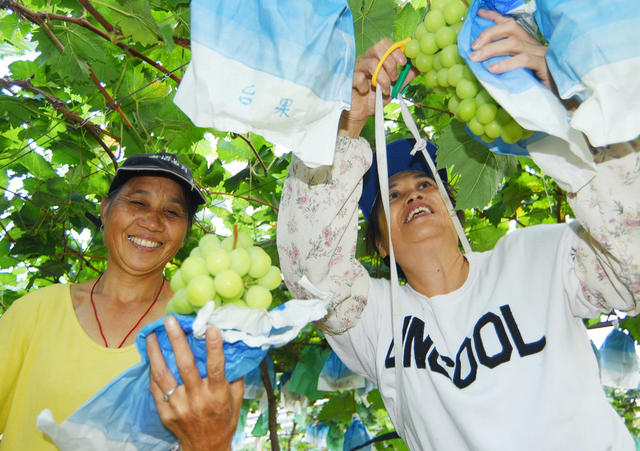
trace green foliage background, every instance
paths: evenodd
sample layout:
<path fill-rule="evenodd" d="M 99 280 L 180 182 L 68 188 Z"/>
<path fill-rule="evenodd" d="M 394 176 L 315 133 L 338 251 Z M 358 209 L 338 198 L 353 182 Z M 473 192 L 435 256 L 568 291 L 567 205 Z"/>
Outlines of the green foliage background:
<path fill-rule="evenodd" d="M 29 290 L 61 281 L 71 283 L 95 277 L 104 269 L 106 253 L 99 231 L 86 214 L 98 216 L 99 201 L 106 192 L 116 164 L 128 155 L 143 152 L 173 151 L 191 168 L 198 183 L 207 191 L 210 199 L 183 248 L 166 270 L 169 277 L 205 232 L 228 234 L 233 224 L 239 224 L 277 260 L 275 233 L 278 203 L 290 155 L 279 155 L 273 145 L 256 134 L 239 135 L 195 127 L 171 100 L 190 59 L 189 2 L 178 0 L 0 0 L 0 58 L 11 62 L 8 74 L 0 79 L 0 213 L 0 313 Z M 528 159 L 495 155 L 470 138 L 459 122 L 452 122 L 445 97 L 427 91 L 417 78 L 406 94 L 420 127 L 429 127 L 439 148 L 439 167 L 446 167 L 457 191 L 458 207 L 465 211 L 465 229 L 475 251 L 488 250 L 512 227 L 524 227 L 540 223 L 563 222 L 571 212 L 563 192 Z M 377 391 L 370 393 L 365 403 L 353 392 L 316 392 L 302 414 L 288 416 L 296 427 L 280 429 L 281 442 L 295 449 L 309 449 L 302 439 L 306 426 L 320 421 L 330 425 L 329 443 L 337 449 L 354 412 L 358 413 L 373 434 L 393 430 Z M 423 16 L 426 0 L 399 3 L 395 0 L 348 0 L 354 17 L 358 54 L 383 37 L 399 40 L 410 35 Z M 278 376 L 287 371 L 305 372 L 305 356 L 312 352 L 329 352 L 321 333 L 311 325 L 289 346 L 271 352 Z M 386 108 L 389 140 L 409 136 L 394 102 Z M 635 432 L 635 394 L 614 393 L 613 402 L 624 414 L 628 425 Z M 385 269 L 359 249 L 360 258 L 373 275 L 385 275 Z M 640 338 L 639 322 L 628 318 L 623 324 L 636 338 Z M 404 448 L 399 440 L 378 444 L 377 448 Z M 290 297 L 284 285 L 277 293 L 280 302 Z M 245 401 L 246 410 L 257 411 L 258 401 Z M 257 425 L 252 433 L 263 436 L 267 431 Z M 373 142 L 372 127 L 365 128 L 365 135 Z M 212 218 L 219 218 L 224 226 L 215 228 Z"/>

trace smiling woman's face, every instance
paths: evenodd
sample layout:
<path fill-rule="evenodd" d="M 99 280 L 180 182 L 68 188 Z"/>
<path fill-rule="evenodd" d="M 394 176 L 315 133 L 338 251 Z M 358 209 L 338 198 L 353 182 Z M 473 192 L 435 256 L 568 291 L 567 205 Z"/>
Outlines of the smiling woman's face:
<path fill-rule="evenodd" d="M 142 275 L 162 270 L 181 247 L 188 228 L 188 219 L 187 204 L 184 191 L 180 184 L 166 177 L 143 176 L 132 178 L 123 185 L 113 198 L 102 200 L 101 215 L 104 226 L 103 238 L 109 253 L 109 263 L 116 265 L 133 275 Z"/>
<path fill-rule="evenodd" d="M 431 239 L 450 239 L 455 247 L 457 244 L 457 235 L 445 204 L 433 179 L 424 173 L 417 171 L 405 171 L 394 175 L 389 180 L 389 193 L 390 223 L 396 258 L 401 267 L 405 252 L 412 252 L 415 244 Z M 381 232 L 381 238 L 377 246 L 380 253 L 383 257 L 388 255 L 388 230 L 383 210 L 378 216 L 378 226 Z"/>

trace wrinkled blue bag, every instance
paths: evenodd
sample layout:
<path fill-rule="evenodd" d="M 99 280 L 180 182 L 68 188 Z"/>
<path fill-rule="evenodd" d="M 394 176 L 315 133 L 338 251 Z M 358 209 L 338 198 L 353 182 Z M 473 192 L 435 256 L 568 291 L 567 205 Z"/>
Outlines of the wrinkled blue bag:
<path fill-rule="evenodd" d="M 353 72 L 355 61 L 355 45 L 353 19 L 346 0 L 191 0 L 191 42 L 192 60 L 173 100 L 196 125 L 241 133 L 250 131 L 263 135 L 268 141 L 289 147 L 307 166 L 332 165 L 339 118 L 342 111 L 350 107 Z M 320 154 L 312 153 L 307 149 L 327 149 Z"/>
<path fill-rule="evenodd" d="M 114 442 L 122 442 L 122 449 L 126 449 L 124 444 L 127 443 L 139 450 L 166 450 L 178 444 L 178 440 L 173 433 L 162 424 L 158 415 L 156 405 L 149 389 L 149 362 L 146 347 L 146 336 L 155 332 L 167 366 L 179 384 L 182 384 L 174 353 L 165 330 L 163 318 L 147 325 L 141 330 L 136 339 L 136 345 L 141 357 L 141 362 L 127 370 L 102 389 L 72 415 L 65 423 L 69 427 L 77 426 L 77 430 L 85 430 L 78 449 L 99 449 L 97 444 L 105 438 Z M 224 342 L 223 347 L 225 358 L 225 375 L 230 382 L 242 377 L 259 366 L 267 351 L 260 348 L 250 348 L 242 342 L 230 343 Z M 178 319 L 193 352 L 197 367 L 202 377 L 206 377 L 206 344 L 204 339 L 195 338 L 193 334 L 193 316 L 175 315 Z M 97 441 L 92 443 L 91 437 L 95 437 Z M 56 437 L 51 438 L 57 443 Z"/>
<path fill-rule="evenodd" d="M 635 340 L 630 335 L 615 327 L 607 336 L 601 346 L 599 351 L 600 357 L 600 365 L 601 383 L 604 385 L 628 389 L 637 388 L 640 381 L 640 367 L 635 347 Z"/>
<path fill-rule="evenodd" d="M 364 446 L 363 445 L 371 440 L 371 436 L 357 414 L 353 414 L 352 422 L 345 434 L 343 447 L 343 451 L 350 451 L 356 448 L 363 451 L 371 451 L 373 448 L 371 444 Z"/>
<path fill-rule="evenodd" d="M 317 388 L 322 391 L 334 391 L 358 389 L 365 387 L 365 381 L 364 377 L 357 374 L 350 370 L 341 360 L 336 353 L 332 351 L 327 358 L 319 376 Z"/>
<path fill-rule="evenodd" d="M 535 77 L 529 69 L 518 69 L 501 74 L 492 74 L 486 67 L 506 57 L 496 57 L 483 62 L 473 62 L 468 57 L 473 52 L 471 45 L 483 30 L 494 25 L 493 21 L 476 16 L 479 8 L 494 10 L 502 14 L 533 18 L 532 6 L 538 5 L 542 8 L 554 0 L 539 0 L 525 4 L 524 0 L 474 0 L 470 5 L 467 17 L 458 36 L 459 53 L 482 84 L 496 101 L 521 125 L 527 129 L 537 132 L 530 138 L 510 146 L 499 139 L 486 146 L 495 152 L 523 156 L 525 149 L 546 174 L 554 178 L 565 191 L 576 192 L 590 180 L 596 172 L 587 141 L 581 131 L 572 126 L 571 119 L 559 99 Z M 568 45 L 564 42 L 565 36 L 554 36 L 550 46 L 558 49 L 559 58 L 567 56 L 561 51 Z M 538 23 L 544 20 L 545 13 L 554 14 L 550 10 L 536 11 L 535 19 Z M 576 3 L 580 0 L 555 0 L 556 3 Z M 562 77 L 557 72 L 553 72 L 553 79 Z M 579 17 L 581 11 L 571 11 Z M 562 22 L 566 21 L 568 17 L 563 17 Z"/>
<path fill-rule="evenodd" d="M 173 350 L 165 330 L 163 318 L 147 325 L 139 333 L 136 339 L 136 346 L 141 356 L 141 362 L 122 373 L 89 400 L 60 425 L 55 422 L 49 409 L 40 413 L 36 425 L 51 438 L 61 451 L 81 451 L 94 450 L 109 451 L 132 450 L 144 451 L 167 450 L 179 444 L 178 440 L 160 421 L 155 402 L 149 390 L 149 362 L 146 347 L 146 336 L 152 333 L 156 334 L 166 364 L 178 383 L 182 384 Z M 199 312 L 197 317 L 176 315 L 185 334 L 201 376 L 206 377 L 206 339 L 194 337 L 194 329 L 204 332 L 209 325 L 217 325 L 222 332 L 226 379 L 231 382 L 245 376 L 258 367 L 270 347 L 283 345 L 295 337 L 308 322 L 316 321 L 326 315 L 325 301 L 317 299 L 304 301 L 291 300 L 268 311 L 230 305 L 217 308 L 213 302 L 207 303 Z"/>

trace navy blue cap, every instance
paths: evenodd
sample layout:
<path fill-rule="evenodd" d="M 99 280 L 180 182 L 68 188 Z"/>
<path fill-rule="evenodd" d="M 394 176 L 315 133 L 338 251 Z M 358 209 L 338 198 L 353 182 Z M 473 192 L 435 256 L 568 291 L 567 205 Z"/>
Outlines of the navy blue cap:
<path fill-rule="evenodd" d="M 389 178 L 398 173 L 405 171 L 413 170 L 423 172 L 433 178 L 433 175 L 421 151 L 417 151 L 413 156 L 411 153 L 415 143 L 414 138 L 408 138 L 395 141 L 387 145 L 387 156 L 388 176 Z M 379 186 L 377 166 L 374 153 L 373 163 L 370 168 L 363 177 L 363 189 L 359 204 L 365 218 L 368 221 L 371 215 L 372 210 L 380 191 Z M 437 147 L 429 141 L 426 141 L 426 148 L 433 160 L 435 161 Z M 447 182 L 447 176 L 445 168 L 438 171 L 443 182 Z"/>
<path fill-rule="evenodd" d="M 186 166 L 179 162 L 176 155 L 169 153 L 149 153 L 147 154 L 139 154 L 128 157 L 118 168 L 109 188 L 109 194 L 116 190 L 127 182 L 130 178 L 141 176 L 157 176 L 171 178 L 180 184 L 185 188 L 193 209 L 197 209 L 199 205 L 206 203 L 206 198 L 195 183 L 190 169 Z"/>

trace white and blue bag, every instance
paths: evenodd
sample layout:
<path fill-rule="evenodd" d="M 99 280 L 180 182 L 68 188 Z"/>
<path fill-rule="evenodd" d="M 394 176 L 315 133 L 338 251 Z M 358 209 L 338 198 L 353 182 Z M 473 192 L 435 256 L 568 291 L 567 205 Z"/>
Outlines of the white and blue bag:
<path fill-rule="evenodd" d="M 243 399 L 257 399 L 266 398 L 266 390 L 262 378 L 262 374 L 260 366 L 259 366 L 244 376 L 244 394 Z M 269 355 L 267 354 L 265 358 L 267 365 L 267 371 L 272 388 L 276 386 L 276 378 L 273 361 Z"/>
<path fill-rule="evenodd" d="M 327 449 L 327 438 L 330 426 L 320 422 L 318 423 L 309 425 L 305 431 L 302 441 L 303 443 L 307 443 L 311 445 L 312 449 Z"/>
<path fill-rule="evenodd" d="M 571 192 L 577 191 L 593 177 L 595 169 L 585 135 L 593 146 L 601 146 L 630 140 L 640 135 L 640 84 L 636 81 L 640 68 L 640 47 L 637 43 L 640 36 L 640 9 L 636 0 L 537 0 L 526 3 L 522 0 L 474 0 L 470 6 L 467 18 L 458 36 L 459 51 L 480 82 L 497 102 L 518 122 L 527 129 L 544 133 L 520 143 L 544 172 L 557 180 L 562 188 Z M 471 45 L 483 30 L 493 25 L 491 21 L 477 16 L 478 8 L 491 9 L 503 14 L 508 14 L 540 31 L 549 44 L 546 59 L 553 78 L 563 99 L 575 97 L 582 103 L 570 116 L 559 99 L 536 79 L 530 70 L 520 69 L 501 74 L 492 74 L 486 68 L 503 57 L 494 58 L 481 63 L 470 61 Z"/>
<path fill-rule="evenodd" d="M 41 412 L 35 425 L 49 437 L 61 451 L 136 451 L 169 450 L 180 444 L 177 439 L 162 423 L 149 388 L 149 365 L 145 337 L 152 333 L 156 334 L 167 366 L 178 383 L 182 384 L 172 347 L 165 330 L 163 318 L 145 326 L 137 336 L 136 345 L 141 357 L 141 362 L 122 373 L 78 409 L 59 426 L 48 409 Z M 221 330 L 225 360 L 225 374 L 228 381 L 233 381 L 250 373 L 257 368 L 270 348 L 284 345 L 296 337 L 300 330 L 311 321 L 316 321 L 327 315 L 326 300 L 317 299 L 304 301 L 296 300 L 289 301 L 269 311 L 231 305 L 227 305 L 217 308 L 213 302 L 206 304 L 198 313 L 198 317 L 175 315 L 184 331 L 202 378 L 206 376 L 206 345 L 204 337 L 207 327 L 214 325 Z"/>
<path fill-rule="evenodd" d="M 358 389 L 363 389 L 366 385 L 364 377 L 353 372 L 346 366 L 333 350 L 327 358 L 318 378 L 317 388 L 321 391 L 338 391 Z"/>
<path fill-rule="evenodd" d="M 352 15 L 345 0 L 191 0 L 191 42 L 192 60 L 173 100 L 197 126 L 241 133 L 256 132 L 271 142 L 288 147 L 309 167 L 332 164 L 340 113 L 350 107 L 352 80 L 355 61 L 355 44 Z M 310 153 L 309 148 L 327 150 L 321 154 Z"/>
<path fill-rule="evenodd" d="M 618 327 L 614 327 L 604 340 L 599 351 L 600 357 L 599 363 L 600 367 L 601 383 L 608 386 L 626 389 L 633 389 L 637 388 L 640 381 L 640 362 L 637 355 L 635 345 L 635 341 L 631 335 L 622 331 Z"/>

